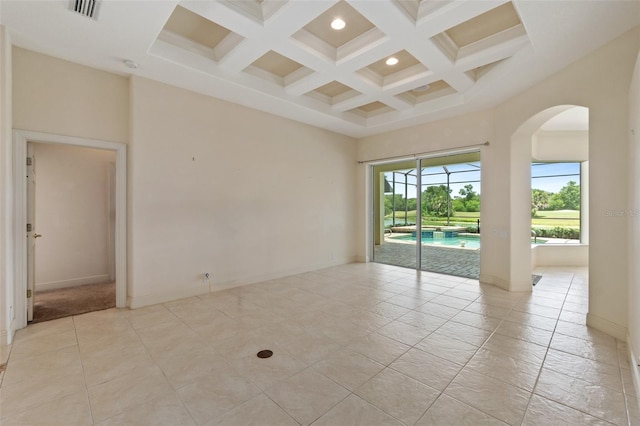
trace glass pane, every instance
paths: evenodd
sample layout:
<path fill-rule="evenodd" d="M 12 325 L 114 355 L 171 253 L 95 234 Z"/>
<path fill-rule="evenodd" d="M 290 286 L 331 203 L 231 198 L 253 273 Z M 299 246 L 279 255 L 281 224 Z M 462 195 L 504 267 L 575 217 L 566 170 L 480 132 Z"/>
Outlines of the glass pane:
<path fill-rule="evenodd" d="M 581 166 L 579 162 L 569 163 L 533 163 L 531 169 L 532 180 L 531 185 L 532 189 L 531 208 L 532 244 L 576 244 L 580 242 L 581 174 Z"/>
<path fill-rule="evenodd" d="M 479 236 L 480 214 L 480 169 L 479 152 L 461 154 L 421 160 L 420 179 L 417 174 L 418 161 L 412 160 L 373 167 L 374 204 L 373 261 L 382 263 L 471 278 L 479 279 L 480 240 Z M 418 263 L 416 241 L 421 240 L 421 259 Z M 422 216 L 420 225 L 416 227 L 418 208 Z"/>
<path fill-rule="evenodd" d="M 416 176 L 415 161 L 374 167 L 374 244 L 373 257 L 375 262 L 417 269 L 417 261 L 415 237 L 416 209 Z M 411 235 L 415 236 L 413 241 Z"/>
<path fill-rule="evenodd" d="M 480 161 L 446 164 L 447 157 L 441 159 L 441 164 L 422 167 L 421 192 L 422 218 L 422 249 L 421 270 L 479 279 L 480 244 L 479 226 L 480 222 Z"/>

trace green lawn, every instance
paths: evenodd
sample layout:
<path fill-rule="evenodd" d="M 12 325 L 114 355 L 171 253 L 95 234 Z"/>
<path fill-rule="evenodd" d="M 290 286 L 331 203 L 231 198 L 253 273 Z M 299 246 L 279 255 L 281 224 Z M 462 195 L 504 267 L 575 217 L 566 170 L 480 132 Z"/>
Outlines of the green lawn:
<path fill-rule="evenodd" d="M 580 212 L 576 210 L 560 210 L 558 211 L 538 211 L 536 215 L 532 220 L 532 225 L 536 227 L 559 227 L 578 228 L 580 225 Z"/>
<path fill-rule="evenodd" d="M 472 218 L 476 219 L 480 218 L 480 212 L 454 212 L 454 217 L 468 218 Z"/>
<path fill-rule="evenodd" d="M 406 221 L 405 218 L 405 212 L 403 211 L 396 211 L 395 215 L 396 221 L 397 222 L 403 222 L 407 221 L 411 222 L 415 222 L 416 218 L 416 210 L 412 210 L 414 211 L 408 211 L 406 217 Z M 389 214 L 385 216 L 385 219 L 391 219 L 393 218 L 393 214 Z"/>
<path fill-rule="evenodd" d="M 450 224 L 453 225 L 471 226 L 477 223 L 479 213 L 475 213 L 476 216 L 459 216 L 457 212 L 455 215 L 450 218 Z M 414 223 L 416 222 L 416 210 L 408 211 L 405 219 L 405 211 L 396 212 L 396 222 L 401 224 L 405 222 Z M 423 217 L 422 220 L 423 225 L 437 225 L 441 226 L 446 225 L 447 220 L 446 217 Z M 393 216 L 390 214 L 385 216 L 385 220 L 390 220 Z"/>
<path fill-rule="evenodd" d="M 539 211 L 532 220 L 532 226 L 538 228 L 553 228 L 557 227 L 578 228 L 580 224 L 579 222 L 580 212 L 575 210 L 562 210 L 558 211 Z M 455 212 L 449 222 L 463 224 L 475 224 L 478 218 L 480 218 L 480 212 Z M 416 220 L 416 210 L 408 212 L 405 220 L 405 211 L 400 211 L 396 212 L 396 222 L 404 223 L 406 221 L 414 224 Z M 423 218 L 423 224 L 439 225 L 446 224 L 446 218 Z M 393 214 L 385 215 L 385 219 L 391 219 Z"/>

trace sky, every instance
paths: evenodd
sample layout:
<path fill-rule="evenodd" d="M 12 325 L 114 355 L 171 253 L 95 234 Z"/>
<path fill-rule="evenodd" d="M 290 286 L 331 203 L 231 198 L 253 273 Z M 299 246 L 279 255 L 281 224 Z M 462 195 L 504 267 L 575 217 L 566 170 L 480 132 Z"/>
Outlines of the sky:
<path fill-rule="evenodd" d="M 572 180 L 579 184 L 580 163 L 533 163 L 532 168 L 532 188 L 557 193 L 567 182 Z M 476 192 L 481 193 L 480 176 L 480 162 L 456 164 L 446 166 L 450 173 L 449 182 L 452 197 L 458 196 L 460 190 L 466 185 L 471 184 Z M 416 184 L 415 169 L 412 170 L 400 170 L 395 173 L 396 193 L 404 196 L 405 186 L 405 173 L 410 172 L 407 176 L 407 198 L 416 198 Z M 422 186 L 424 191 L 426 185 L 436 185 L 440 184 L 447 185 L 447 175 L 441 166 L 423 168 Z M 386 172 L 385 176 L 391 185 L 393 179 L 392 172 Z M 551 175 L 572 175 L 568 176 L 547 177 Z"/>

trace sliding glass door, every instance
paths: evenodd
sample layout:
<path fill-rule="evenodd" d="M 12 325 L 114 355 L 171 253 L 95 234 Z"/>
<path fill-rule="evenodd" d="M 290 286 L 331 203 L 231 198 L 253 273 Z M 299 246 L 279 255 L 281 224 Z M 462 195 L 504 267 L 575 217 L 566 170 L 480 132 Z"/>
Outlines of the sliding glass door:
<path fill-rule="evenodd" d="M 418 268 L 416 253 L 416 239 L 410 237 L 416 226 L 417 202 L 417 170 L 415 161 L 374 166 L 374 242 L 373 257 L 375 262 L 411 268 Z"/>
<path fill-rule="evenodd" d="M 376 262 L 477 279 L 479 275 L 480 243 L 480 163 L 479 152 L 421 159 L 373 166 L 374 198 L 373 213 L 373 260 Z"/>

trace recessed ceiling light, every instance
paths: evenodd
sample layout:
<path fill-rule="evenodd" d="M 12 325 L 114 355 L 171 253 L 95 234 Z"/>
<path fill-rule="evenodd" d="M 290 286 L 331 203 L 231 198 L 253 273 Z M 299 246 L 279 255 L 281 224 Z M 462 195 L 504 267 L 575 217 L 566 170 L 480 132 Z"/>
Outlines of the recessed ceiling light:
<path fill-rule="evenodd" d="M 331 23 L 331 27 L 335 30 L 340 30 L 344 28 L 345 28 L 346 24 L 345 21 L 339 18 L 335 18 Z"/>
<path fill-rule="evenodd" d="M 390 57 L 386 60 L 386 64 L 390 66 L 396 65 L 399 62 L 397 58 L 395 57 Z"/>
<path fill-rule="evenodd" d="M 131 69 L 137 69 L 139 66 L 139 64 L 133 60 L 127 59 L 123 61 L 125 66 Z"/>

